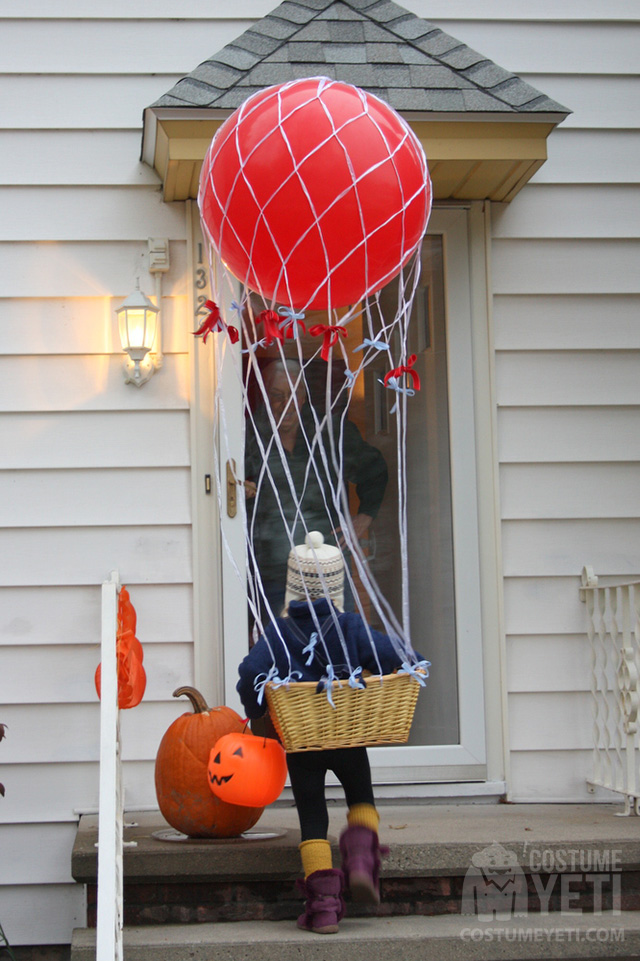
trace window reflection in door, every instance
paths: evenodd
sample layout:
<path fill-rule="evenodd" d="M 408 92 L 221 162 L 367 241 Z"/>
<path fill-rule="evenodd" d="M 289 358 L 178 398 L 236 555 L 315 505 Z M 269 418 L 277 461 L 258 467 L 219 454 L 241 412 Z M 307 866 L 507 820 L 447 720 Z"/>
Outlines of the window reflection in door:
<path fill-rule="evenodd" d="M 450 468 L 447 369 L 447 347 L 442 236 L 426 236 L 423 247 L 421 279 L 414 302 L 409 331 L 408 353 L 417 354 L 415 368 L 421 379 L 421 389 L 407 402 L 407 505 L 409 602 L 411 639 L 415 649 L 432 661 L 431 678 L 426 693 L 419 698 L 410 740 L 414 744 L 455 744 L 459 742 L 452 514 Z M 401 615 L 401 572 L 398 524 L 397 444 L 396 417 L 388 412 L 394 401 L 379 383 L 385 369 L 367 371 L 363 403 L 367 439 L 379 447 L 389 465 L 390 485 L 372 533 L 369 564 L 397 616 Z M 382 307 L 394 312 L 397 301 L 397 285 L 391 284 L 382 292 Z"/>
<path fill-rule="evenodd" d="M 388 469 L 378 446 L 365 442 L 361 428 L 346 409 L 349 395 L 343 351 L 334 351 L 327 361 L 318 356 L 318 340 L 305 331 L 302 322 L 295 338 L 280 340 L 273 336 L 254 341 L 255 350 L 247 351 L 244 371 L 247 402 L 247 421 L 245 435 L 245 490 L 247 494 L 248 536 L 250 544 L 250 595 L 258 600 L 262 617 L 281 614 L 284 600 L 288 556 L 291 544 L 303 544 L 306 532 L 314 529 L 323 535 L 326 543 L 343 546 L 348 572 L 352 567 L 352 556 L 348 551 L 367 531 L 372 519 L 376 517 L 386 492 Z M 361 319 L 345 327 L 347 356 L 362 344 Z M 271 319 L 258 313 L 256 323 L 245 323 L 245 335 L 256 337 Z M 345 610 L 356 610 L 350 576 L 344 580 Z M 313 333 L 316 320 L 327 319 L 308 313 L 305 328 Z M 345 509 L 342 492 L 349 488 L 349 508 Z"/>
<path fill-rule="evenodd" d="M 422 255 L 422 271 L 410 321 L 408 352 L 417 354 L 415 366 L 423 386 L 407 403 L 407 482 L 408 572 L 411 639 L 416 650 L 432 662 L 431 682 L 419 700 L 409 743 L 430 745 L 459 743 L 458 717 L 452 519 L 451 500 L 443 248 L 441 236 L 425 237 Z M 395 414 L 389 413 L 396 397 L 380 384 L 388 370 L 387 354 L 382 353 L 380 361 L 367 368 L 355 382 L 347 415 L 368 443 L 382 453 L 390 475 L 381 507 L 361 544 L 367 565 L 399 621 L 402 622 L 402 595 L 400 537 L 398 526 L 397 438 Z M 318 359 L 306 365 L 307 399 L 321 420 L 325 406 L 326 363 Z M 363 320 L 356 316 L 347 326 L 346 351 L 348 357 L 363 342 Z M 398 287 L 393 282 L 381 294 L 380 305 L 387 322 L 396 314 Z M 263 373 L 281 354 L 277 344 L 252 351 Z M 333 350 L 331 381 L 337 391 L 344 382 L 345 365 L 339 351 Z M 376 621 L 374 609 L 354 570 L 353 575 L 365 615 L 374 627 L 382 627 Z M 304 359 L 317 353 L 317 339 L 299 334 Z M 244 369 L 249 401 L 254 411 L 259 403 L 259 393 Z M 284 355 L 297 360 L 298 343 L 284 341 Z M 353 485 L 348 485 L 351 514 L 358 512 L 358 499 Z M 326 323 L 326 315 L 308 313 L 306 320 L 307 329 L 315 323 Z M 393 357 L 399 356 L 399 344 L 393 344 Z M 254 305 L 256 315 L 262 307 Z"/>

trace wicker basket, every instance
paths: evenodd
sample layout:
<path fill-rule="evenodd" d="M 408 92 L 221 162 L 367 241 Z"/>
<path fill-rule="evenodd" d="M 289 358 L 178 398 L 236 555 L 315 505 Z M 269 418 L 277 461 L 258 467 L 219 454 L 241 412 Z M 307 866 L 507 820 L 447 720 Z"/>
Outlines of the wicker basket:
<path fill-rule="evenodd" d="M 403 743 L 407 741 L 420 688 L 420 683 L 406 673 L 365 678 L 365 689 L 352 689 L 346 681 L 333 681 L 332 696 L 335 708 L 329 703 L 326 690 L 317 693 L 317 682 L 295 682 L 288 685 L 275 687 L 270 683 L 265 687 L 271 718 L 286 751 L 297 752 L 339 748 Z"/>

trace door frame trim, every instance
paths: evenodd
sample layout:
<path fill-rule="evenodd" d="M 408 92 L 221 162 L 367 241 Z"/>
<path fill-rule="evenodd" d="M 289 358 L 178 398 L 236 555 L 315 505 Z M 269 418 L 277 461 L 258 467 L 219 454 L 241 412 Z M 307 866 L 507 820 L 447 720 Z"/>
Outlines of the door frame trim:
<path fill-rule="evenodd" d="M 471 392 L 465 403 L 472 403 L 475 442 L 463 463 L 461 452 L 452 453 L 452 473 L 469 469 L 475 477 L 475 498 L 472 493 L 454 506 L 454 522 L 460 530 L 463 518 L 475 516 L 474 544 L 468 544 L 479 559 L 477 584 L 470 586 L 478 613 L 480 634 L 477 655 L 472 662 L 458 663 L 463 676 L 480 671 L 484 679 L 471 697 L 460 696 L 460 733 L 463 746 L 443 746 L 449 756 L 429 770 L 434 782 L 487 781 L 498 784 L 508 781 L 508 751 L 506 724 L 505 646 L 503 616 L 493 334 L 490 305 L 490 203 L 478 202 L 433 210 L 430 232 L 439 232 L 444 219 L 457 222 L 457 231 L 466 230 L 469 282 L 466 304 L 468 319 L 465 370 L 453 370 L 449 354 L 450 398 L 453 384 Z M 204 474 L 213 472 L 213 390 L 216 385 L 212 351 L 202 351 L 200 342 L 190 337 L 193 539 L 194 645 L 194 676 L 196 685 L 212 703 L 235 702 L 235 691 L 225 699 L 224 674 L 223 612 L 221 603 L 223 554 L 220 535 L 220 514 L 214 483 L 212 496 L 205 493 Z M 197 204 L 186 202 L 189 277 L 195 280 L 194 231 L 198 222 Z M 395 769 L 395 783 L 424 782 L 423 764 L 401 764 Z M 195 290 L 193 282 L 188 284 L 189 318 L 194 316 Z M 456 309 L 456 293 L 453 302 L 447 284 L 447 314 Z M 449 414 L 456 419 L 461 398 L 458 394 Z M 383 780 L 392 775 L 391 768 L 379 768 Z M 445 271 L 453 249 L 450 242 L 445 254 Z M 458 598 L 460 572 L 456 569 L 456 594 Z M 469 631 L 474 627 L 467 621 L 462 630 Z M 230 664 L 226 686 L 231 684 Z M 396 749 L 400 752 L 412 751 L 409 747 Z"/>

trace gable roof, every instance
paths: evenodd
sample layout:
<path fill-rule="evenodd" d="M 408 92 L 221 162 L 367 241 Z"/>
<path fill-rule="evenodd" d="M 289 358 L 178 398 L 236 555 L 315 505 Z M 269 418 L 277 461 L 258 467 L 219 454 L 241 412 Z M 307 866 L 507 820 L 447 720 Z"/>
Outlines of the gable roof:
<path fill-rule="evenodd" d="M 352 84 L 380 97 L 405 116 L 426 149 L 436 199 L 454 201 L 483 200 L 510 201 L 546 160 L 546 138 L 570 111 L 456 39 L 389 0 L 285 0 L 278 7 L 192 71 L 145 111 L 141 158 L 159 173 L 165 201 L 196 199 L 203 158 L 219 125 L 251 95 L 272 85 L 306 77 L 323 76 Z"/>
<path fill-rule="evenodd" d="M 400 112 L 451 114 L 496 114 L 500 117 L 549 114 L 558 122 L 570 111 L 440 29 L 388 0 L 286 0 L 216 54 L 208 58 L 151 106 L 166 107 L 235 109 L 254 93 L 270 85 L 311 76 L 324 76 L 359 86 L 380 97 Z"/>

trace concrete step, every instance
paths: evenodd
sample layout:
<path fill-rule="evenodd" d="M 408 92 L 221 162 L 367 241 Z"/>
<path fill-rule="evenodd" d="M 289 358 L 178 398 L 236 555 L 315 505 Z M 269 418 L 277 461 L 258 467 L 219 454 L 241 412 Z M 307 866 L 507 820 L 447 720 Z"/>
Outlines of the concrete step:
<path fill-rule="evenodd" d="M 637 817 L 616 817 L 621 806 L 610 804 L 390 804 L 380 803 L 380 840 L 391 847 L 390 857 L 384 861 L 386 877 L 445 876 L 464 875 L 480 849 L 498 842 L 514 853 L 519 865 L 538 871 L 546 865 L 552 870 L 560 869 L 559 854 L 576 851 L 585 857 L 615 850 L 620 868 L 640 870 L 640 836 Z M 182 880 L 186 882 L 224 878 L 296 878 L 299 874 L 299 830 L 295 808 L 278 804 L 270 806 L 250 833 L 259 835 L 255 839 L 205 840 L 184 839 L 175 842 L 162 837 L 171 830 L 159 812 L 125 813 L 125 822 L 136 822 L 124 831 L 125 841 L 137 843 L 124 849 L 125 877 L 132 880 Z M 72 875 L 80 883 L 94 883 L 97 875 L 97 815 L 81 817 L 72 856 Z M 342 804 L 331 807 L 329 830 L 337 852 L 336 840 L 345 823 L 345 809 Z"/>
<path fill-rule="evenodd" d="M 612 805 L 421 805 L 381 804 L 381 840 L 390 846 L 390 856 L 383 861 L 381 916 L 449 915 L 461 912 L 466 875 L 484 852 L 499 843 L 528 883 L 528 912 L 557 912 L 568 906 L 594 912 L 619 907 L 626 911 L 640 910 L 640 836 L 637 818 L 618 818 Z M 264 813 L 251 838 L 220 841 L 169 840 L 170 830 L 157 811 L 126 816 L 136 824 L 125 829 L 125 839 L 137 844 L 124 850 L 124 916 L 126 925 L 167 924 L 295 919 L 300 910 L 300 896 L 294 885 L 300 874 L 299 835 L 296 811 L 291 806 L 275 805 Z M 71 862 L 74 879 L 87 885 L 88 925 L 95 925 L 97 818 L 82 817 Z M 344 824 L 344 805 L 336 805 L 331 812 L 330 826 L 336 865 L 341 864 L 336 840 Z M 372 914 L 372 909 L 349 907 L 351 916 Z"/>
<path fill-rule="evenodd" d="M 262 921 L 191 925 L 148 926 L 125 929 L 123 961 L 293 961 L 370 961 L 381 958 L 385 961 L 519 961 L 574 959 L 627 959 L 640 957 L 640 911 L 620 914 L 604 913 L 599 916 L 575 914 L 571 916 L 541 915 L 504 921 L 481 922 L 477 919 L 462 916 L 344 919 L 337 935 L 321 936 L 298 930 L 294 923 Z M 74 932 L 71 950 L 71 961 L 95 961 L 95 930 L 79 929 Z"/>

